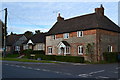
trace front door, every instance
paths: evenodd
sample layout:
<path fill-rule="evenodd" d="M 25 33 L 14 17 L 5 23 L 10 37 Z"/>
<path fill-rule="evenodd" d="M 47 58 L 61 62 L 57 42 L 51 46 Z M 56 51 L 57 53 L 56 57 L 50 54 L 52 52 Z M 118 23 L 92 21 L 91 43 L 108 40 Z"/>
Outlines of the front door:
<path fill-rule="evenodd" d="M 65 48 L 61 47 L 61 54 L 65 55 L 64 54 L 64 49 Z"/>

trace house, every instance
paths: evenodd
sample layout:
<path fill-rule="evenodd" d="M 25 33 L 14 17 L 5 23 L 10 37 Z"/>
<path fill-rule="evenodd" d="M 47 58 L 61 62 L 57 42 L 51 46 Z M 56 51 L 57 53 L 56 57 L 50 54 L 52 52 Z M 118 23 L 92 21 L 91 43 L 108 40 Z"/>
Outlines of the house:
<path fill-rule="evenodd" d="M 7 42 L 6 40 L 7 44 L 6 52 L 8 53 L 12 53 L 17 52 L 17 53 L 23 50 L 23 48 L 22 43 L 26 41 L 27 39 L 27 37 L 23 34 L 12 34 L 7 36 Z"/>
<path fill-rule="evenodd" d="M 39 51 L 37 50 L 43 50 L 44 52 L 45 48 L 45 37 L 46 33 L 37 33 L 39 34 L 35 34 L 29 39 L 23 43 L 23 50 L 30 49 Z"/>
<path fill-rule="evenodd" d="M 81 56 L 85 57 L 86 60 L 89 60 L 87 56 L 87 54 L 91 54 L 95 55 L 94 56 L 93 58 L 95 62 L 103 59 L 103 52 L 120 52 L 120 43 L 119 45 L 120 37 L 120 27 L 119 27 L 112 21 L 106 16 L 104 14 L 104 8 L 101 4 L 100 8 L 95 8 L 95 12 L 93 13 L 88 14 L 71 18 L 69 19 L 63 19 L 65 18 L 61 17 L 60 12 L 57 18 L 57 21 L 50 30 L 49 30 L 47 35 L 46 36 L 46 55 L 62 55 L 67 56 L 65 55 L 76 56 Z M 90 50 L 90 52 L 88 53 L 88 50 Z"/>

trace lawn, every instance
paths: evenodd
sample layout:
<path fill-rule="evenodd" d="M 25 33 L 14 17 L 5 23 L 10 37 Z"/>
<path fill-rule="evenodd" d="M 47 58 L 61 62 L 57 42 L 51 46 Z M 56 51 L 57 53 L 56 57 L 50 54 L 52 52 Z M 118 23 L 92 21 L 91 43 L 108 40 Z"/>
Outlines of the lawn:
<path fill-rule="evenodd" d="M 2 60 L 13 61 L 26 62 L 30 62 L 43 63 L 59 63 L 57 62 L 48 61 L 40 60 L 42 61 L 36 60 L 27 59 L 21 58 L 23 59 L 15 58 L 2 58 Z"/>

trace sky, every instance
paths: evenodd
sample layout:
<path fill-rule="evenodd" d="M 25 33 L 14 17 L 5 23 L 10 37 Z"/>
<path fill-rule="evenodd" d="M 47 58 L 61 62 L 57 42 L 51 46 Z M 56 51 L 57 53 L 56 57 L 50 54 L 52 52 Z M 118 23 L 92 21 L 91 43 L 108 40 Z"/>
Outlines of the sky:
<path fill-rule="evenodd" d="M 7 8 L 8 10 L 8 18 L 7 29 L 8 33 L 12 32 L 14 33 L 21 34 L 25 32 L 26 31 L 30 31 L 35 32 L 35 30 L 40 30 L 41 32 L 45 32 L 49 31 L 50 28 L 54 25 L 57 20 L 58 13 L 60 13 L 62 17 L 66 18 L 64 19 L 68 19 L 70 18 L 87 14 L 93 13 L 95 12 L 94 9 L 98 7 L 100 7 L 101 4 L 103 4 L 103 6 L 105 9 L 105 15 L 111 19 L 111 20 L 117 24 L 118 24 L 118 2 L 2 2 L 2 7 L 0 11 L 4 9 Z M 2 13 L 2 17 L 1 18 L 3 21 L 4 23 L 4 11 L 3 11 L 1 12 L 0 12 L 0 16 Z"/>

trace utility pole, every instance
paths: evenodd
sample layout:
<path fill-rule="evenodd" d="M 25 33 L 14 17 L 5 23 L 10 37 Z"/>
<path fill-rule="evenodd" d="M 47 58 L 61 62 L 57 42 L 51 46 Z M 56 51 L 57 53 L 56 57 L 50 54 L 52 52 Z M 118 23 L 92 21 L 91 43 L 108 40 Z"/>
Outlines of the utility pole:
<path fill-rule="evenodd" d="M 5 26 L 4 24 L 3 28 L 4 26 L 3 31 L 4 40 L 4 44 L 3 49 L 4 47 L 3 57 L 5 57 L 6 53 L 6 42 L 7 30 L 7 8 L 3 9 L 5 10 Z"/>

